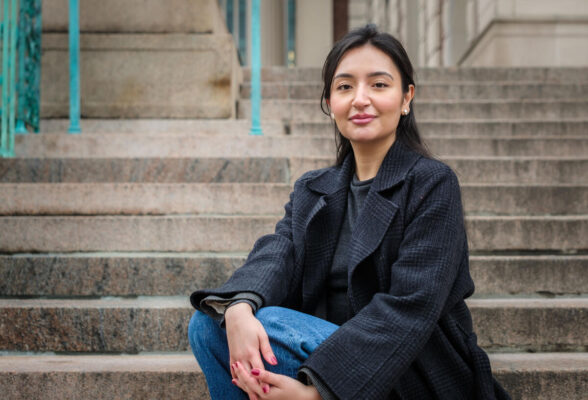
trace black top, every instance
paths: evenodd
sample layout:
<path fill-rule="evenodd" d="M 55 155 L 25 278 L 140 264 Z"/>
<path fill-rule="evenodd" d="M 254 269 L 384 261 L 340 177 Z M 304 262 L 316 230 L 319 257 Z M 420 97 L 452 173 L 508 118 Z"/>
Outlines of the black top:
<path fill-rule="evenodd" d="M 354 225 L 369 191 L 373 178 L 365 181 L 361 181 L 354 175 L 349 188 L 346 213 L 342 224 L 340 233 L 327 283 L 326 304 L 326 319 L 331 322 L 340 325 L 349 320 L 347 291 L 348 285 L 349 252 Z"/>

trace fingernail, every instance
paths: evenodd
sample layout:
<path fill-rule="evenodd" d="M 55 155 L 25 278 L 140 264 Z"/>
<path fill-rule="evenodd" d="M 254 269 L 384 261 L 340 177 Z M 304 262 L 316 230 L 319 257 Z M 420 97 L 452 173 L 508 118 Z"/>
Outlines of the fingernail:
<path fill-rule="evenodd" d="M 232 382 L 235 386 L 238 386 L 237 381 L 236 379 L 232 379 L 231 383 Z"/>
<path fill-rule="evenodd" d="M 236 368 L 236 363 L 235 363 L 231 365 L 232 370 L 235 371 L 237 367 Z"/>
<path fill-rule="evenodd" d="M 272 356 L 271 359 L 271 361 L 273 365 L 277 365 L 278 362 L 275 356 Z"/>
<path fill-rule="evenodd" d="M 268 393 L 270 389 L 268 385 L 265 385 L 263 388 L 263 392 L 266 393 Z"/>
<path fill-rule="evenodd" d="M 255 376 L 259 376 L 260 374 L 260 370 L 258 368 L 254 368 L 251 370 L 251 374 Z"/>

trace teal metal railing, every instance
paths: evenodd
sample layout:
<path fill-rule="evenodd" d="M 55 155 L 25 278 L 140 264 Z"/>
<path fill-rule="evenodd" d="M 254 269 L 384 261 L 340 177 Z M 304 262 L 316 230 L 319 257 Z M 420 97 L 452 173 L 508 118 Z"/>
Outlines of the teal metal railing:
<path fill-rule="evenodd" d="M 2 97 L 1 110 L 0 157 L 14 157 L 15 134 L 27 134 L 29 128 L 38 134 L 39 130 L 41 47 L 41 0 L 3 0 L 0 10 L 2 14 L 0 32 L 2 47 L 2 68 L 0 79 Z"/>
<path fill-rule="evenodd" d="M 69 134 L 77 134 L 81 133 L 80 120 L 80 69 L 79 22 L 79 0 L 69 0 L 69 43 L 70 65 L 70 126 L 68 130 Z"/>
<path fill-rule="evenodd" d="M 261 120 L 261 32 L 260 9 L 260 0 L 252 0 L 251 21 L 251 91 L 250 95 L 251 109 L 251 124 L 250 135 L 262 135 Z"/>
<path fill-rule="evenodd" d="M 0 78 L 2 87 L 1 120 L 0 143 L 0 156 L 6 157 L 10 157 L 14 156 L 14 136 L 15 130 L 16 102 L 16 56 L 17 16 L 18 0 L 3 0 L 1 25 L 2 47 L 2 70 Z"/>

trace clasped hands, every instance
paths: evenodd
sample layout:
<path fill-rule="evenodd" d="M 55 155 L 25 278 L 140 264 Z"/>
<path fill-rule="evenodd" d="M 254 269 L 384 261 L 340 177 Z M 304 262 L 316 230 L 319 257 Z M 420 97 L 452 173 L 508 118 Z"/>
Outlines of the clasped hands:
<path fill-rule="evenodd" d="M 262 325 L 253 314 L 251 306 L 246 303 L 239 303 L 227 309 L 225 313 L 225 322 L 230 358 L 232 383 L 248 394 L 250 400 L 320 400 L 321 398 L 314 386 L 308 386 L 288 376 L 273 373 L 265 370 L 261 355 L 271 365 L 277 365 L 278 361 L 271 348 L 267 334 Z"/>

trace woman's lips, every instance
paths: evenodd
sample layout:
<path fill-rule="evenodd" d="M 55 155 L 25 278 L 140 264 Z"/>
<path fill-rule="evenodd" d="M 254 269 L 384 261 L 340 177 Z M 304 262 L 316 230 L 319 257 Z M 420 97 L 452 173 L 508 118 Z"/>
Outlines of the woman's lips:
<path fill-rule="evenodd" d="M 356 116 L 351 117 L 351 121 L 355 124 L 360 125 L 364 125 L 369 123 L 376 118 L 372 115 L 358 115 Z"/>

